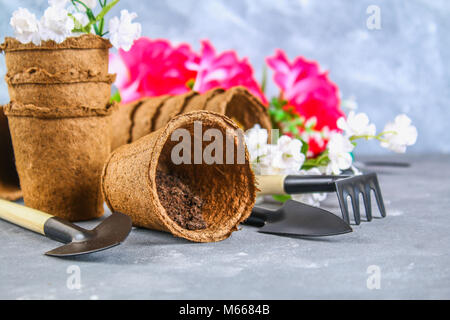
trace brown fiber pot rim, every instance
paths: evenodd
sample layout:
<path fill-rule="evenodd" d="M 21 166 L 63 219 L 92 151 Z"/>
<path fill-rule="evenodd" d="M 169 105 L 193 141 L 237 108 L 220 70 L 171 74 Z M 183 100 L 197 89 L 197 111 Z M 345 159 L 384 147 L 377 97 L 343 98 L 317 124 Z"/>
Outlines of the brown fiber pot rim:
<path fill-rule="evenodd" d="M 38 107 L 32 104 L 22 104 L 14 102 L 13 101 L 3 107 L 4 114 L 9 117 L 27 117 L 45 119 L 81 118 L 110 116 L 119 105 L 116 103 L 108 104 L 105 108 L 99 109 L 95 109 L 87 107 L 82 107 L 69 109 L 65 108 L 56 108 Z"/>
<path fill-rule="evenodd" d="M 48 72 L 42 68 L 34 67 L 33 68 L 29 68 L 23 72 L 12 74 L 8 73 L 5 77 L 6 83 L 11 86 L 18 86 L 22 84 L 63 84 L 95 82 L 103 82 L 111 85 L 116 79 L 116 74 L 107 74 L 105 75 L 98 72 L 94 72 L 91 70 L 80 71 L 73 68 L 68 70 L 61 71 L 54 74 Z"/>
<path fill-rule="evenodd" d="M 16 39 L 11 37 L 6 37 L 4 43 L 0 45 L 0 52 L 26 51 L 51 50 L 79 49 L 110 49 L 112 46 L 109 40 L 96 35 L 90 34 L 86 34 L 76 37 L 70 37 L 66 39 L 66 40 L 59 44 L 52 40 L 42 42 L 39 46 L 32 43 L 24 44 L 20 42 Z"/>

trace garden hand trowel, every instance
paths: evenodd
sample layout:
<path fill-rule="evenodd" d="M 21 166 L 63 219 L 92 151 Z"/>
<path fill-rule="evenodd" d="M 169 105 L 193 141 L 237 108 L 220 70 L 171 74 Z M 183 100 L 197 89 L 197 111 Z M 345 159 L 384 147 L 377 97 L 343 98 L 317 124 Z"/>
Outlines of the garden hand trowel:
<path fill-rule="evenodd" d="M 67 244 L 63 246 L 46 253 L 46 255 L 58 257 L 67 257 L 91 253 L 108 249 L 118 245 L 126 239 L 132 228 L 132 223 L 130 218 L 123 214 L 115 212 L 98 225 L 94 230 L 86 230 L 51 215 L 7 201 L 0 200 L 0 218 L 35 232 L 39 233 L 52 239 Z"/>
<path fill-rule="evenodd" d="M 332 213 L 322 209 L 314 207 L 295 201 L 290 200 L 285 203 L 283 207 L 276 211 L 269 210 L 259 207 L 255 207 L 250 218 L 245 223 L 252 226 L 260 227 L 259 232 L 264 233 L 289 236 L 308 237 L 321 237 L 345 234 L 353 231 L 349 224 L 344 221 L 340 218 Z"/>

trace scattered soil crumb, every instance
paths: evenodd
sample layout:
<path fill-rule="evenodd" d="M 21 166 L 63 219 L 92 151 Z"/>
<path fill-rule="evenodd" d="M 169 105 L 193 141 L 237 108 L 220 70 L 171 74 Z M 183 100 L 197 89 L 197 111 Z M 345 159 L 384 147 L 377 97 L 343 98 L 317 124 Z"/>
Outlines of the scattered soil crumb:
<path fill-rule="evenodd" d="M 207 225 L 202 215 L 203 200 L 198 195 L 194 194 L 190 188 L 180 179 L 174 175 L 167 174 L 159 170 L 156 177 L 157 188 L 159 199 L 171 219 L 183 228 L 190 230 L 197 230 L 206 229 Z"/>

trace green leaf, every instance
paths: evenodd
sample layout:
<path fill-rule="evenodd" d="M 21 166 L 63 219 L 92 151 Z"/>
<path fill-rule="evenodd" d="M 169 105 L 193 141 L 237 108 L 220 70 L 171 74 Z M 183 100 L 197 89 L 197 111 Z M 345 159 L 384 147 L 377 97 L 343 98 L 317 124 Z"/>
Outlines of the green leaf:
<path fill-rule="evenodd" d="M 74 30 L 81 30 L 83 29 L 83 25 L 70 13 L 69 12 L 69 17 L 71 17 L 74 23 Z"/>
<path fill-rule="evenodd" d="M 96 18 L 96 22 L 100 22 L 106 15 L 120 0 L 113 0 L 112 2 L 104 6 L 102 10 Z"/>
<path fill-rule="evenodd" d="M 111 102 L 116 102 L 120 103 L 122 99 L 121 98 L 120 92 L 118 91 L 116 92 L 115 92 L 111 98 Z"/>
<path fill-rule="evenodd" d="M 318 167 L 326 166 L 328 165 L 330 161 L 328 155 L 328 151 L 325 151 L 317 157 L 312 159 L 307 159 L 302 167 L 302 169 L 307 170 Z"/>
<path fill-rule="evenodd" d="M 274 195 L 272 196 L 274 200 L 279 202 L 284 203 L 287 201 L 292 199 L 293 198 L 289 195 Z"/>
<path fill-rule="evenodd" d="M 89 28 L 93 26 L 95 31 L 97 35 L 102 36 L 102 32 L 99 29 L 96 24 L 102 21 L 106 15 L 120 0 L 113 0 L 111 3 L 107 4 L 103 7 L 101 12 L 96 16 L 98 17 L 94 17 L 92 12 L 89 8 L 86 12 L 90 20 L 89 24 L 85 28 L 89 27 Z"/>
<path fill-rule="evenodd" d="M 282 100 L 278 98 L 273 98 L 271 103 L 275 108 L 280 109 L 281 109 L 288 104 L 288 102 L 284 100 Z"/>
<path fill-rule="evenodd" d="M 299 138 L 300 141 L 301 139 L 302 144 L 301 153 L 305 155 L 306 157 L 309 150 L 309 144 L 305 141 L 304 140 Z"/>
<path fill-rule="evenodd" d="M 266 92 L 267 84 L 267 67 L 265 64 L 263 67 L 263 72 L 261 84 L 261 89 L 264 94 Z"/>
<path fill-rule="evenodd" d="M 103 19 L 101 19 L 99 27 L 99 32 L 101 37 L 102 36 L 103 38 L 104 33 L 103 35 L 104 24 L 105 20 Z"/>
<path fill-rule="evenodd" d="M 187 81 L 186 85 L 190 90 L 194 90 L 193 89 L 195 85 L 195 79 L 191 79 Z"/>

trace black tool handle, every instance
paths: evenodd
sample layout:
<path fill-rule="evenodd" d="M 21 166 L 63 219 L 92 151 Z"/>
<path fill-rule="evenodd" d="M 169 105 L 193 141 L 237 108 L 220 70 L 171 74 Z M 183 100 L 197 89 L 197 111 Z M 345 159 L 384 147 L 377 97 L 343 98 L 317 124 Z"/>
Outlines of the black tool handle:
<path fill-rule="evenodd" d="M 274 214 L 274 211 L 267 209 L 261 207 L 255 206 L 252 211 L 252 213 L 251 217 L 257 218 L 262 220 L 266 221 L 269 216 Z"/>
<path fill-rule="evenodd" d="M 340 179 L 348 177 L 346 176 L 336 176 L 314 175 L 291 175 L 287 176 L 257 176 L 258 183 L 258 187 L 260 190 L 260 195 L 284 194 L 300 194 L 305 193 L 328 192 L 332 192 L 336 191 L 336 187 L 335 182 Z"/>
<path fill-rule="evenodd" d="M 243 223 L 246 225 L 247 225 L 260 228 L 264 227 L 266 223 L 265 220 L 259 219 L 254 217 L 250 217 Z"/>
<path fill-rule="evenodd" d="M 244 223 L 244 224 L 256 227 L 264 227 L 270 215 L 274 213 L 274 211 L 267 209 L 259 207 L 254 207 L 251 215 Z"/>
<path fill-rule="evenodd" d="M 284 189 L 285 193 L 290 194 L 316 193 L 319 192 L 332 192 L 336 191 L 336 180 L 343 178 L 342 176 L 318 176 L 320 175 L 312 176 L 291 175 L 285 177 L 284 184 Z"/>

